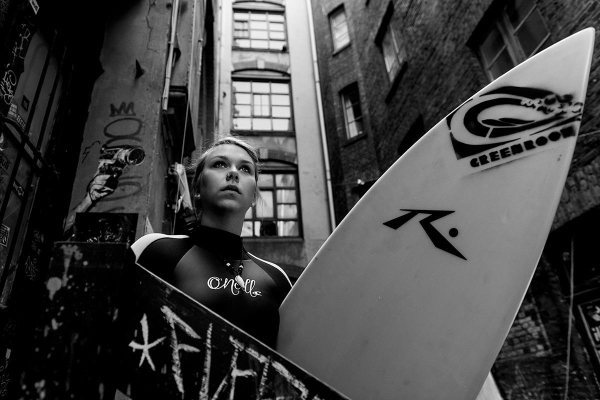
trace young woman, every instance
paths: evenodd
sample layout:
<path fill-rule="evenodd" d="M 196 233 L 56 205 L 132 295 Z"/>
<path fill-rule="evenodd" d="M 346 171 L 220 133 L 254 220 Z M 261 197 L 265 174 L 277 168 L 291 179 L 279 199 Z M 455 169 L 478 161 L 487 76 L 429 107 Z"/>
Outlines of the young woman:
<path fill-rule="evenodd" d="M 279 323 L 278 308 L 291 288 L 291 283 L 283 270 L 276 265 L 260 259 L 244 250 L 241 235 L 245 214 L 258 198 L 258 151 L 237 137 L 225 137 L 218 140 L 198 159 L 192 188 L 199 223 L 190 236 L 171 236 L 160 234 L 150 234 L 141 238 L 132 245 L 138 263 L 167 281 L 240 328 L 271 347 L 275 347 Z"/>

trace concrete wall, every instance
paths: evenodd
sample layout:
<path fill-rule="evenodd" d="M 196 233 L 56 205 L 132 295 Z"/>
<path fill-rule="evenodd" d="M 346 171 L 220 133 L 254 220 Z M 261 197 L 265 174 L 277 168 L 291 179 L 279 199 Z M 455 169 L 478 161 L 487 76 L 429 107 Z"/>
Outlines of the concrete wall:
<path fill-rule="evenodd" d="M 309 30 L 307 5 L 305 1 L 288 1 L 286 5 L 286 15 L 292 79 L 291 83 L 293 99 L 299 172 L 299 186 L 301 198 L 302 216 L 304 239 L 304 262 L 300 265 L 306 265 L 331 233 L 330 219 L 328 205 L 323 146 L 320 129 L 314 67 L 311 52 L 310 35 L 313 33 Z"/>
<path fill-rule="evenodd" d="M 285 5 L 288 51 L 280 52 L 269 52 L 232 50 L 232 26 L 234 1 L 226 0 L 222 2 L 222 16 L 220 58 L 221 63 L 218 94 L 219 98 L 219 131 L 229 132 L 231 128 L 231 72 L 249 68 L 257 70 L 271 68 L 290 75 L 295 136 L 283 135 L 272 141 L 268 135 L 249 136 L 246 138 L 260 148 L 275 150 L 284 150 L 297 160 L 301 217 L 303 237 L 299 238 L 245 238 L 245 245 L 248 250 L 261 257 L 279 264 L 293 277 L 297 277 L 312 258 L 331 232 L 324 160 L 318 109 L 317 90 L 315 83 L 308 17 L 308 8 L 305 1 L 278 1 L 274 3 Z"/>
<path fill-rule="evenodd" d="M 105 72 L 96 81 L 89 110 L 70 207 L 71 213 L 67 219 L 66 228 L 70 227 L 77 212 L 137 213 L 138 217 L 136 236 L 141 236 L 149 230 L 162 231 L 165 206 L 167 161 L 161 117 L 161 100 L 163 93 L 173 3 L 166 1 L 149 2 L 133 1 L 114 6 L 109 15 L 100 61 Z M 189 121 L 188 128 L 195 132 L 198 122 L 199 90 L 201 63 L 201 40 L 204 31 L 205 1 L 183 0 L 180 3 L 177 34 L 178 49 L 181 55 L 174 66 L 170 88 L 187 94 Z M 102 146 L 117 147 L 122 151 L 132 150 L 144 155 L 143 159 L 131 160 L 125 164 L 114 161 L 117 156 L 100 156 Z"/>
<path fill-rule="evenodd" d="M 103 47 L 100 59 L 104 72 L 98 79 L 94 88 L 82 144 L 79 164 L 75 180 L 70 209 L 73 214 L 78 209 L 82 212 L 125 212 L 138 214 L 137 236 L 144 233 L 147 217 L 154 230 L 159 230 L 162 223 L 165 192 L 165 173 L 166 169 L 160 122 L 160 102 L 163 88 L 171 11 L 166 0 L 150 3 L 143 1 L 136 1 L 120 6 L 116 3 L 108 19 Z M 118 180 L 118 185 L 113 192 L 95 201 L 88 188 L 94 180 L 102 186 L 104 175 L 100 170 L 101 165 L 113 160 L 99 160 L 100 150 L 104 146 L 133 146 L 144 151 L 145 157 L 141 164 L 125 166 Z M 145 73 L 136 79 L 136 59 Z"/>

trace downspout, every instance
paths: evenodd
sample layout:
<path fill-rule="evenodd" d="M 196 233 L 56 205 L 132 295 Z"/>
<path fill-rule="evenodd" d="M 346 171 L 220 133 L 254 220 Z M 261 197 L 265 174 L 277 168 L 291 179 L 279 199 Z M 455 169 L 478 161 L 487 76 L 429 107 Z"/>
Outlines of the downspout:
<path fill-rule="evenodd" d="M 179 0 L 174 0 L 172 7 L 171 26 L 170 39 L 168 45 L 168 54 L 166 71 L 165 76 L 165 81 L 162 99 L 162 111 L 166 113 L 168 106 L 168 101 L 172 72 L 173 62 L 174 48 L 176 36 L 177 28 L 177 23 L 179 11 Z"/>
<path fill-rule="evenodd" d="M 318 66 L 314 28 L 314 25 L 312 15 L 312 7 L 311 0 L 306 0 L 307 7 L 310 36 L 312 58 L 316 93 L 321 137 L 321 142 L 325 167 L 327 192 L 331 232 L 335 229 L 336 225 L 335 220 L 335 216 L 333 202 L 333 196 L 331 174 L 329 160 L 329 155 L 327 145 L 327 138 L 325 132 L 325 126 L 321 93 L 320 86 L 320 80 Z"/>

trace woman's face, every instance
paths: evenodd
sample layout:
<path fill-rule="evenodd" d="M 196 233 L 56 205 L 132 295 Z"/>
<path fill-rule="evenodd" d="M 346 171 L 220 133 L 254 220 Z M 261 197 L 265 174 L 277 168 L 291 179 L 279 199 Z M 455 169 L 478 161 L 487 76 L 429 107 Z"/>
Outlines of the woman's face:
<path fill-rule="evenodd" d="M 256 167 L 248 153 L 241 147 L 231 144 L 225 144 L 216 147 L 209 153 L 201 174 L 200 192 L 203 212 L 214 212 L 220 214 L 227 212 L 245 214 L 255 198 L 256 185 L 255 174 Z"/>

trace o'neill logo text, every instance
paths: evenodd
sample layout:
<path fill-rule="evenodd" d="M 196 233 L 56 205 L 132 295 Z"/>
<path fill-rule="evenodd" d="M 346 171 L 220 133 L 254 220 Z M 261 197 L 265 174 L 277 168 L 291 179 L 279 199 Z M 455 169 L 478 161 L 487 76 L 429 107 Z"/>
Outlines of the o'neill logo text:
<path fill-rule="evenodd" d="M 583 103 L 574 101 L 574 95 L 559 95 L 542 89 L 508 86 L 487 92 L 466 102 L 447 118 L 447 123 L 450 130 L 450 137 L 457 159 L 469 158 L 470 167 L 491 166 L 533 153 L 532 151 L 577 135 L 576 123 L 581 120 Z"/>
<path fill-rule="evenodd" d="M 401 211 L 407 211 L 407 213 L 401 216 L 386 222 L 383 224 L 395 230 L 396 230 L 419 214 L 429 215 L 419 221 L 425 232 L 435 247 L 462 259 L 466 260 L 466 258 L 435 228 L 431 225 L 431 223 L 448 215 L 454 213 L 454 211 L 414 210 L 416 209 L 401 209 Z M 449 232 L 450 237 L 456 237 L 458 234 L 458 229 L 452 228 Z"/>

